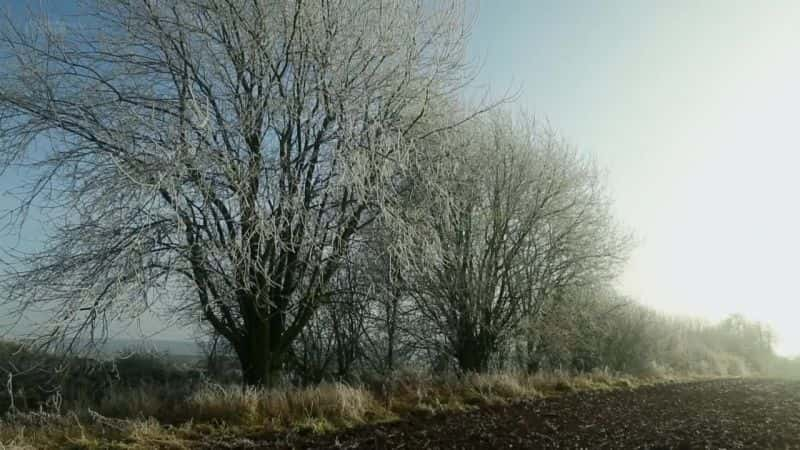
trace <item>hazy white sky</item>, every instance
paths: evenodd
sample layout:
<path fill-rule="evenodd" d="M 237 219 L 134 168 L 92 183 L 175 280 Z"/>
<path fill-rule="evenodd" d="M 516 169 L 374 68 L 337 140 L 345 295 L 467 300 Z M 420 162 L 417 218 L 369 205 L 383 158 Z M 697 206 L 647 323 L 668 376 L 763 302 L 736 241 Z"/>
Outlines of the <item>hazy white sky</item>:
<path fill-rule="evenodd" d="M 607 171 L 619 218 L 638 235 L 640 242 L 620 283 L 622 291 L 662 311 L 718 319 L 734 311 L 772 324 L 780 334 L 779 352 L 800 353 L 799 305 L 795 279 L 800 251 L 800 163 L 800 113 L 800 1 L 599 1 L 467 0 L 478 11 L 471 46 L 472 55 L 484 62 L 479 81 L 497 94 L 520 87 L 519 106 L 548 120 L 575 146 L 594 154 Z M 34 0 L 58 15 L 70 2 Z M 7 175 L 0 182 L 1 191 L 16 181 Z M 26 1 L 9 0 L 13 11 Z"/>
<path fill-rule="evenodd" d="M 499 93 L 511 86 L 522 88 L 521 106 L 540 117 L 545 117 L 573 144 L 594 154 L 607 171 L 620 219 L 637 233 L 640 242 L 620 283 L 624 292 L 663 311 L 717 319 L 734 312 L 771 323 L 780 335 L 779 352 L 800 353 L 799 305 L 797 288 L 800 242 L 800 1 L 629 1 L 579 2 L 562 0 L 549 2 L 523 1 L 481 1 L 473 35 L 472 52 L 485 63 L 480 80 Z"/>

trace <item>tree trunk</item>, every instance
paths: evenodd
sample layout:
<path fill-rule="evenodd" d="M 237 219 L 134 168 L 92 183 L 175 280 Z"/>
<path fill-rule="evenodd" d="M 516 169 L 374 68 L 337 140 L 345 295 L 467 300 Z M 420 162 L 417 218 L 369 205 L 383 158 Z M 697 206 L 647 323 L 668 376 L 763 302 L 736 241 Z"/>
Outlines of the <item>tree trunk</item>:
<path fill-rule="evenodd" d="M 482 373 L 488 371 L 488 359 L 481 353 L 485 353 L 476 348 L 466 349 L 459 352 L 456 356 L 457 361 L 459 365 L 459 369 L 464 373 Z"/>
<path fill-rule="evenodd" d="M 247 324 L 246 333 L 236 347 L 236 351 L 241 365 L 243 382 L 247 386 L 269 388 L 277 387 L 281 380 L 283 364 L 288 353 L 280 346 L 282 328 L 277 320 L 262 321 L 255 313 L 246 319 Z"/>
<path fill-rule="evenodd" d="M 462 373 L 483 373 L 488 371 L 490 360 L 493 354 L 494 348 L 490 340 L 481 337 L 471 336 L 462 336 L 458 347 L 455 353 L 456 360 Z"/>
<path fill-rule="evenodd" d="M 242 368 L 242 376 L 244 385 L 254 387 L 272 388 L 277 386 L 280 382 L 282 374 L 280 359 L 265 349 L 261 351 L 250 352 L 248 356 L 243 358 L 240 354 L 240 361 Z"/>

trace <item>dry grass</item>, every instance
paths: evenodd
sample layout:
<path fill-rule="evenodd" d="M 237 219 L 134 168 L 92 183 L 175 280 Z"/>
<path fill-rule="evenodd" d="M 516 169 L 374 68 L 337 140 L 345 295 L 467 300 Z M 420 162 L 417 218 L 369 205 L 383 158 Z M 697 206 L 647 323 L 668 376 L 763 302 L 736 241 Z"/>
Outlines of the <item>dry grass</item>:
<path fill-rule="evenodd" d="M 164 399 L 155 392 L 145 387 L 138 387 L 133 389 L 117 390 L 110 391 L 108 395 L 102 399 L 100 403 L 97 407 L 97 411 L 104 415 L 112 417 L 134 417 L 138 416 L 149 417 L 157 417 L 164 412 L 165 404 Z"/>
<path fill-rule="evenodd" d="M 300 424 L 313 424 L 328 423 L 332 426 L 345 426 L 363 423 L 374 417 L 382 416 L 386 413 L 368 390 L 339 383 L 324 383 L 317 386 L 299 389 L 288 389 L 266 390 L 233 386 L 210 385 L 193 394 L 188 403 L 188 410 L 192 412 L 192 420 L 203 422 L 216 420 L 238 425 L 261 427 L 272 429 L 282 429 Z"/>
<path fill-rule="evenodd" d="M 134 450 L 165 449 L 184 450 L 190 448 L 191 424 L 187 423 L 181 427 L 173 428 L 165 426 L 153 418 L 110 419 L 99 415 L 92 417 L 80 417 L 76 414 L 72 413 L 63 416 L 31 414 L 18 414 L 13 417 L 6 417 L 0 424 L 0 450 L 54 449 L 93 450 L 107 449 L 116 450 Z"/>
<path fill-rule="evenodd" d="M 61 414 L 36 413 L 10 415 L 0 422 L 0 449 L 58 448 L 73 449 L 187 449 L 194 442 L 211 439 L 235 440 L 258 436 L 268 432 L 295 429 L 323 432 L 359 424 L 391 420 L 411 414 L 448 412 L 584 390 L 630 389 L 645 384 L 674 381 L 676 377 L 658 376 L 637 377 L 614 375 L 604 370 L 575 376 L 561 372 L 529 374 L 515 373 L 474 374 L 459 378 L 438 378 L 417 374 L 397 376 L 371 387 L 329 383 L 307 388 L 267 390 L 208 384 L 180 402 L 162 398 L 146 388 L 118 392 L 108 397 L 94 410 Z"/>

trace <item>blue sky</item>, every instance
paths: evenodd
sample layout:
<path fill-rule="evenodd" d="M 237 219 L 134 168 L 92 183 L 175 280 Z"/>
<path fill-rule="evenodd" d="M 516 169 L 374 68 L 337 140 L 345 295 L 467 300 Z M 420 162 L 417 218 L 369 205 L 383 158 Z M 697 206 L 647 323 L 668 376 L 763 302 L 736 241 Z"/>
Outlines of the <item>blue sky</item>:
<path fill-rule="evenodd" d="M 800 189 L 797 123 L 800 87 L 800 2 L 775 0 L 771 1 L 556 1 L 468 0 L 470 9 L 477 12 L 469 53 L 484 67 L 476 82 L 496 95 L 519 90 L 518 107 L 549 121 L 571 144 L 593 155 L 606 170 L 619 220 L 635 232 L 640 243 L 619 283 L 621 291 L 666 312 L 718 319 L 734 311 L 773 324 L 782 338 L 778 348 L 785 353 L 800 353 L 800 328 L 794 325 L 800 309 L 794 281 L 800 247 L 800 216 L 797 199 Z M 33 4 L 58 5 L 53 16 L 71 8 L 68 2 L 40 0 Z M 12 10 L 27 2 L 11 0 Z M 2 179 L 0 191 L 15 180 Z"/>

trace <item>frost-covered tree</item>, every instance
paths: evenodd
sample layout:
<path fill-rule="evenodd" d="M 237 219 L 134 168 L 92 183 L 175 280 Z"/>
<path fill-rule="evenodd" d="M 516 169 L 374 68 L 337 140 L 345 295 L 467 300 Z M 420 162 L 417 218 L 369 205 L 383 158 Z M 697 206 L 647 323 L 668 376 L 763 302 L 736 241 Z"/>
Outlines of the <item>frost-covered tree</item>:
<path fill-rule="evenodd" d="M 465 149 L 449 181 L 450 207 L 431 209 L 431 234 L 435 236 L 436 250 L 419 259 L 413 282 L 420 309 L 439 332 L 444 347 L 463 371 L 485 371 L 523 319 L 536 318 L 548 300 L 565 287 L 613 277 L 626 252 L 627 238 L 614 226 L 607 197 L 598 171 L 593 163 L 570 148 L 547 128 L 516 124 L 511 115 L 499 113 L 476 122 L 451 145 Z"/>
<path fill-rule="evenodd" d="M 378 220 L 399 230 L 404 220 L 397 197 L 413 173 L 416 185 L 437 181 L 421 175 L 442 156 L 433 137 L 470 117 L 450 107 L 468 75 L 464 61 L 465 28 L 463 7 L 457 3 L 384 0 L 253 1 L 239 0 L 114 0 L 88 4 L 85 16 L 66 22 L 6 23 L 0 35 L 0 163 L 4 169 L 21 170 L 30 180 L 18 213 L 31 206 L 47 207 L 53 222 L 43 248 L 32 254 L 16 253 L 2 280 L 2 294 L 21 311 L 46 308 L 52 315 L 45 335 L 68 345 L 70 337 L 99 335 L 108 321 L 138 316 L 163 299 L 178 311 L 208 322 L 238 353 L 246 384 L 272 386 L 280 377 L 290 346 L 323 302 L 330 298 L 330 282 L 359 230 Z"/>

